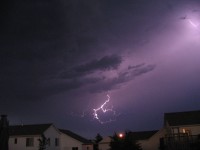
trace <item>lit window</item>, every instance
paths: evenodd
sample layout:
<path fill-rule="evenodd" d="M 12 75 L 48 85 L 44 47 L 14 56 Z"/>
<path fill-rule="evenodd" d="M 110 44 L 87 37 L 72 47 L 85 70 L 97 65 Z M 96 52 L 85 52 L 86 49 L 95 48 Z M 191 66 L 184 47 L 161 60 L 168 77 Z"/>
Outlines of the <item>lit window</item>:
<path fill-rule="evenodd" d="M 183 133 L 189 136 L 190 134 L 191 136 L 191 130 L 187 129 L 184 129 L 183 127 L 182 131 Z"/>
<path fill-rule="evenodd" d="M 26 147 L 32 147 L 34 144 L 34 138 L 26 138 Z"/>
<path fill-rule="evenodd" d="M 183 133 L 186 133 L 185 129 L 183 129 Z"/>
<path fill-rule="evenodd" d="M 57 138 L 55 138 L 55 146 L 59 146 L 59 139 Z"/>

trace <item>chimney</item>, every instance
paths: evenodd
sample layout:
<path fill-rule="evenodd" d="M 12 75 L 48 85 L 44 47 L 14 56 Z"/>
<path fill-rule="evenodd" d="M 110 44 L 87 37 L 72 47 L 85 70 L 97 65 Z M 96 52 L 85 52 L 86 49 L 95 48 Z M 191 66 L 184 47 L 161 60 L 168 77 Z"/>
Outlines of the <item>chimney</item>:
<path fill-rule="evenodd" d="M 1 127 L 4 128 L 8 127 L 9 124 L 7 119 L 7 115 L 1 115 L 1 121 L 0 119 Z"/>

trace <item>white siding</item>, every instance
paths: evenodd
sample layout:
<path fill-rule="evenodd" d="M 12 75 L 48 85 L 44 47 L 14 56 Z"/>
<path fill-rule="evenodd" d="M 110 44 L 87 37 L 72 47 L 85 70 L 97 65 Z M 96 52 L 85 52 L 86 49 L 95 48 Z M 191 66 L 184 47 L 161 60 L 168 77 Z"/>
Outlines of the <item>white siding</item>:
<path fill-rule="evenodd" d="M 93 150 L 93 144 L 89 144 L 91 145 L 84 145 L 82 146 L 82 150 Z"/>
<path fill-rule="evenodd" d="M 42 137 L 39 135 L 33 135 L 31 136 L 10 136 L 9 141 L 9 150 L 38 150 L 39 146 L 39 142 L 38 139 Z M 59 138 L 60 141 L 60 133 L 54 126 L 50 126 L 44 133 L 44 134 L 46 138 L 50 138 L 51 141 L 50 146 L 47 147 L 48 150 L 61 150 L 60 147 L 60 145 L 56 147 L 55 144 L 55 138 Z M 30 147 L 27 147 L 26 144 L 26 139 L 29 138 L 34 138 L 34 145 Z M 14 141 L 15 143 L 15 138 L 17 138 L 17 142 L 15 145 Z"/>
<path fill-rule="evenodd" d="M 160 130 L 151 137 L 150 138 L 146 140 L 141 140 L 137 142 L 141 145 L 142 149 L 143 150 L 159 150 L 160 142 L 160 138 L 164 137 L 165 133 L 166 133 L 164 128 Z"/>
<path fill-rule="evenodd" d="M 111 139 L 110 137 L 107 137 L 103 138 L 103 140 L 99 142 L 99 150 L 109 150 L 110 149 L 110 145 Z"/>
<path fill-rule="evenodd" d="M 39 136 L 17 136 L 19 137 L 15 136 L 11 136 L 9 139 L 9 150 L 38 150 L 39 142 L 38 143 Z M 29 147 L 26 146 L 26 138 L 34 138 L 34 142 L 33 146 Z M 14 142 L 16 137 L 17 141 L 16 145 Z"/>
<path fill-rule="evenodd" d="M 179 126 L 179 132 L 182 133 L 183 133 L 183 129 L 188 130 L 192 131 L 191 132 L 191 135 L 196 135 L 200 134 L 200 125 L 187 125 L 189 126 L 185 125 L 187 126 Z"/>
<path fill-rule="evenodd" d="M 50 126 L 44 133 L 45 137 L 50 139 L 50 146 L 46 147 L 49 149 L 47 150 L 60 150 L 60 146 L 61 148 L 60 143 L 60 135 L 61 135 L 59 131 L 53 126 Z M 55 139 L 58 138 L 59 140 L 59 144 L 57 147 L 55 144 Z"/>
<path fill-rule="evenodd" d="M 61 138 L 60 145 L 62 150 L 72 150 L 72 147 L 78 147 L 78 150 L 82 150 L 82 143 L 79 141 L 65 134 L 61 133 Z"/>

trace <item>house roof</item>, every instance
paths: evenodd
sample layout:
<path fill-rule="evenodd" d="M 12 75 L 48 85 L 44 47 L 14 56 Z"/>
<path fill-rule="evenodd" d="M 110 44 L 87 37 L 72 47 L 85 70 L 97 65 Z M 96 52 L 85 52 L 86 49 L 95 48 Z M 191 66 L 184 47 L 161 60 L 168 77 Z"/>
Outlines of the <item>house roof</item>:
<path fill-rule="evenodd" d="M 150 131 L 145 131 L 131 132 L 134 139 L 137 140 L 146 140 L 153 136 L 154 134 L 158 132 L 158 130 L 154 130 Z"/>
<path fill-rule="evenodd" d="M 164 115 L 164 120 L 165 126 L 167 122 L 170 126 L 188 125 L 200 124 L 200 110 L 198 111 L 192 111 L 182 112 L 166 113 Z"/>
<path fill-rule="evenodd" d="M 104 137 L 99 143 L 100 144 L 110 143 L 112 139 L 110 136 L 106 136 L 108 137 Z"/>
<path fill-rule="evenodd" d="M 14 135 L 40 135 L 52 125 L 53 124 L 36 124 L 34 125 L 19 125 L 9 126 L 9 135 L 13 136 Z"/>
<path fill-rule="evenodd" d="M 79 141 L 83 143 L 84 144 L 91 144 L 93 143 L 89 140 L 80 136 L 81 135 L 77 135 L 77 134 L 72 132 L 72 131 L 61 129 L 59 129 L 60 131 L 61 132 Z"/>

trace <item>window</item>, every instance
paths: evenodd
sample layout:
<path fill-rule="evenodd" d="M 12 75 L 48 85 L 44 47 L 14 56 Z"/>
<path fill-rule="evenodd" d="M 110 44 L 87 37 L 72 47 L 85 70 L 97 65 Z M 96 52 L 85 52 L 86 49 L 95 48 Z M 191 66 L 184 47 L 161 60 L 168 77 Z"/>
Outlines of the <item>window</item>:
<path fill-rule="evenodd" d="M 17 144 L 17 138 L 14 139 L 14 144 Z"/>
<path fill-rule="evenodd" d="M 26 138 L 26 147 L 30 147 L 34 145 L 34 138 Z"/>
<path fill-rule="evenodd" d="M 175 136 L 179 134 L 179 128 L 177 127 L 175 128 L 171 128 L 173 129 L 173 133 Z"/>
<path fill-rule="evenodd" d="M 191 131 L 188 129 L 183 129 L 182 132 L 189 136 L 190 134 L 191 136 Z"/>
<path fill-rule="evenodd" d="M 78 150 L 78 147 L 72 147 L 72 150 Z"/>
<path fill-rule="evenodd" d="M 51 143 L 50 138 L 47 139 L 47 140 L 47 143 L 49 147 Z"/>
<path fill-rule="evenodd" d="M 59 146 L 59 139 L 57 138 L 55 138 L 55 146 Z"/>

